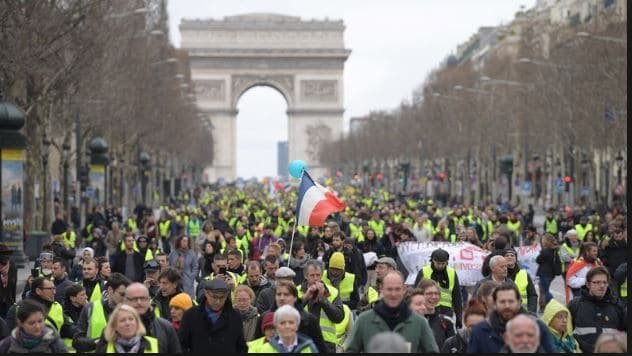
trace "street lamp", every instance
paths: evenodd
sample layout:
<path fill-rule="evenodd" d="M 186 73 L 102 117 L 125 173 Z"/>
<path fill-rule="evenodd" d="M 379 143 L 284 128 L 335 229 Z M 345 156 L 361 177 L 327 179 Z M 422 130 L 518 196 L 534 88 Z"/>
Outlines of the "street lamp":
<path fill-rule="evenodd" d="M 606 36 L 602 36 L 591 34 L 587 32 L 578 32 L 575 36 L 582 38 L 589 38 L 593 39 L 622 44 L 627 44 L 627 41 L 624 39 L 614 37 Z"/>
<path fill-rule="evenodd" d="M 68 175 L 69 167 L 70 151 L 71 147 L 68 141 L 69 135 L 62 145 L 63 163 L 63 196 L 62 200 L 63 202 L 63 206 L 67 214 L 67 218 L 70 220 L 71 212 L 69 201 L 69 196 Z"/>
<path fill-rule="evenodd" d="M 139 155 L 139 159 L 141 175 L 141 191 L 142 199 L 141 203 L 144 203 L 146 199 L 146 187 L 149 174 L 148 170 L 149 168 L 150 157 L 148 153 L 142 150 Z"/>
<path fill-rule="evenodd" d="M 105 202 L 107 197 L 107 190 L 106 171 L 109 160 L 107 154 L 109 149 L 107 141 L 102 137 L 96 136 L 89 142 L 89 148 L 91 153 L 90 162 L 90 167 L 89 171 L 90 175 L 90 186 L 92 187 L 95 201 L 96 204 L 100 204 Z"/>

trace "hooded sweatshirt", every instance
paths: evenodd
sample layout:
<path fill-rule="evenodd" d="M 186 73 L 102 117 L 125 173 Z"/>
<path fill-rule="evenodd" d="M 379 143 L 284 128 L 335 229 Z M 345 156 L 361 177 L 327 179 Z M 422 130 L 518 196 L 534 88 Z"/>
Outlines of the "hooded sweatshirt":
<path fill-rule="evenodd" d="M 579 344 L 572 334 L 572 321 L 570 312 L 566 307 L 555 299 L 552 299 L 545 307 L 542 319 L 547 326 L 556 352 L 565 353 L 581 353 L 581 349 L 579 348 Z M 549 325 L 558 312 L 566 312 L 568 316 L 567 327 L 563 334 L 561 335 Z"/>

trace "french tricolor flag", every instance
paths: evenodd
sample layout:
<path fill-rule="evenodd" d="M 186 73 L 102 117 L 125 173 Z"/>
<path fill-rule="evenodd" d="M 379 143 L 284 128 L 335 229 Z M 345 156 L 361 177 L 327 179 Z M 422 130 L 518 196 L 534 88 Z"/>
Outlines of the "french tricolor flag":
<path fill-rule="evenodd" d="M 332 193 L 318 183 L 314 182 L 307 172 L 303 172 L 299 188 L 298 195 L 297 207 L 296 211 L 298 218 L 297 224 L 319 227 L 324 225 L 328 215 L 335 212 L 341 211 L 345 208 L 345 204 Z"/>

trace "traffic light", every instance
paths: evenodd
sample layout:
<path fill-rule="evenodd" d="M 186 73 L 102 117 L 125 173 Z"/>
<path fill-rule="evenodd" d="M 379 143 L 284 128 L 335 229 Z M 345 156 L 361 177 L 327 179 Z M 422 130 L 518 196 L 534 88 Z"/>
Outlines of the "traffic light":
<path fill-rule="evenodd" d="M 572 177 L 568 175 L 567 174 L 564 178 L 565 186 L 565 192 L 569 192 L 570 190 L 570 184 L 572 181 Z"/>

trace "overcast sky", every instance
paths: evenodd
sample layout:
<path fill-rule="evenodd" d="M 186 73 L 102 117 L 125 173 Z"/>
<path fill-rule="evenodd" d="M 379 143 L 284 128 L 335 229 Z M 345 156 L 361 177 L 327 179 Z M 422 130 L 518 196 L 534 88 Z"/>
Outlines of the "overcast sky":
<path fill-rule="evenodd" d="M 345 132 L 348 128 L 349 118 L 364 115 L 371 111 L 396 107 L 403 100 L 410 100 L 412 92 L 445 57 L 455 51 L 457 45 L 464 42 L 482 26 L 494 26 L 510 22 L 522 4 L 529 9 L 535 4 L 534 0 L 323 0 L 170 0 L 168 5 L 170 37 L 176 48 L 180 46 L 179 24 L 182 18 L 193 19 L 220 18 L 233 15 L 260 12 L 299 16 L 303 19 L 343 19 L 345 26 L 345 47 L 353 50 L 345 65 L 344 82 Z M 275 176 L 277 171 L 277 141 L 287 140 L 287 120 L 285 100 L 279 93 L 269 87 L 255 87 L 244 94 L 238 102 L 239 114 L 237 120 L 237 175 L 247 178 L 252 177 Z"/>

